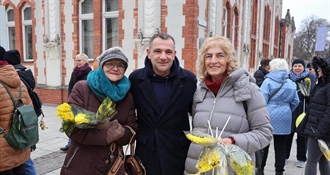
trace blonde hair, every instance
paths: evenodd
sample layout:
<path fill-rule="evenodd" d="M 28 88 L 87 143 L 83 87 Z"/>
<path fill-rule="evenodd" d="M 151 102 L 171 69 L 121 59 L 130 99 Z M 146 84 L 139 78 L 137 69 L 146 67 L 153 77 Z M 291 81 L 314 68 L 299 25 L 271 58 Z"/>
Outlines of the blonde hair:
<path fill-rule="evenodd" d="M 86 54 L 82 53 L 78 54 L 77 54 L 75 58 L 80 58 L 86 62 L 87 64 L 88 62 L 88 56 Z"/>
<path fill-rule="evenodd" d="M 235 50 L 232 48 L 232 44 L 228 38 L 217 35 L 214 36 L 206 38 L 201 48 L 199 57 L 197 61 L 197 65 L 196 68 L 197 72 L 197 76 L 200 81 L 204 81 L 205 79 L 208 75 L 206 71 L 205 65 L 205 61 L 204 57 L 205 57 L 207 51 L 212 47 L 220 47 L 223 51 L 224 52 L 227 63 L 227 71 L 226 69 L 227 74 L 229 74 L 235 70 L 238 69 L 237 59 Z"/>

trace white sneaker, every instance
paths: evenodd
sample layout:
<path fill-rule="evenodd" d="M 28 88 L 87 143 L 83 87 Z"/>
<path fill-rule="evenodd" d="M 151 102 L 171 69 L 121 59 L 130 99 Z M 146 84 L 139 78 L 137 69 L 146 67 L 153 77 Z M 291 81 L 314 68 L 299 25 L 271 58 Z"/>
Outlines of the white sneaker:
<path fill-rule="evenodd" d="M 305 162 L 297 160 L 299 161 L 295 162 L 295 166 L 299 168 L 304 168 L 305 166 Z"/>
<path fill-rule="evenodd" d="M 289 164 L 288 163 L 288 159 L 285 159 L 285 165 Z"/>

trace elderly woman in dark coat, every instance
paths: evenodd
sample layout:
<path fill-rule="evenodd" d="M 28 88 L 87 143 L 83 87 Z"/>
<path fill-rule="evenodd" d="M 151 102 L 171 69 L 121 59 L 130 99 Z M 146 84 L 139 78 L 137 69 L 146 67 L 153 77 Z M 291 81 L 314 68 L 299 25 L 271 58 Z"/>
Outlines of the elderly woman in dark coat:
<path fill-rule="evenodd" d="M 128 65 L 128 60 L 120 47 L 114 47 L 107 50 L 98 57 L 99 63 L 99 69 L 92 71 L 88 74 L 87 81 L 83 80 L 76 83 L 68 99 L 68 103 L 76 105 L 92 112 L 96 112 L 105 97 L 109 97 L 112 101 L 116 103 L 116 107 L 117 113 L 112 120 L 102 124 L 98 124 L 96 128 L 88 129 L 84 129 L 74 128 L 73 132 L 69 136 L 71 140 L 71 144 L 69 148 L 61 171 L 61 175 L 82 175 L 87 174 L 91 175 L 98 174 L 106 175 L 114 161 L 112 154 L 118 154 L 118 148 L 129 143 L 132 136 L 131 130 L 124 126 L 129 126 L 136 131 L 137 129 L 137 124 L 134 104 L 132 96 L 129 92 L 130 87 L 130 83 L 128 79 L 124 74 Z M 110 153 L 110 147 L 110 143 L 115 143 L 117 149 Z M 125 175 L 123 167 L 122 166 L 117 175 Z"/>

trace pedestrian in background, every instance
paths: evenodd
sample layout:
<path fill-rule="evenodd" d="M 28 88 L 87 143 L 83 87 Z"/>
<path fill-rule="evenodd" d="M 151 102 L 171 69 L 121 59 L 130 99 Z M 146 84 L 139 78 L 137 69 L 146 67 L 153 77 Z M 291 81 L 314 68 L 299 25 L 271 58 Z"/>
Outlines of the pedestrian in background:
<path fill-rule="evenodd" d="M 316 78 L 314 74 L 310 73 L 308 69 L 305 66 L 305 61 L 302 59 L 295 59 L 292 63 L 292 69 L 290 70 L 289 77 L 293 82 L 295 82 L 300 102 L 296 109 L 292 112 L 292 124 L 291 128 L 292 128 L 290 136 L 288 138 L 286 145 L 286 160 L 285 164 L 287 164 L 289 159 L 292 145 L 293 138 L 296 130 L 295 122 L 299 115 L 307 111 L 309 105 L 310 91 L 314 86 L 316 82 Z M 303 168 L 305 166 L 307 146 L 307 138 L 297 134 L 296 144 L 297 148 L 296 155 L 297 162 L 295 162 L 295 166 L 299 168 Z"/>
<path fill-rule="evenodd" d="M 309 62 L 306 66 L 308 69 L 310 73 L 315 74 L 315 70 L 313 68 L 311 63 Z"/>
<path fill-rule="evenodd" d="M 269 144 L 272 139 L 272 128 L 269 121 L 269 115 L 266 104 L 258 86 L 255 84 L 255 80 L 248 72 L 243 69 L 238 67 L 236 55 L 231 43 L 227 38 L 216 35 L 205 40 L 201 48 L 200 55 L 197 61 L 197 73 L 200 83 L 194 95 L 193 104 L 193 126 L 192 130 L 210 134 L 217 133 L 216 129 L 223 132 L 221 137 L 218 141 L 223 144 L 234 144 L 238 146 L 248 153 L 254 159 L 254 153 Z M 185 174 L 196 174 L 198 171 L 196 167 L 197 161 L 204 147 L 191 142 L 185 166 Z M 224 127 L 226 122 L 231 115 L 231 117 L 225 129 Z M 212 174 L 212 170 L 206 173 L 207 174 Z M 235 173 L 229 170 L 230 175 Z M 210 124 L 211 132 L 208 122 Z"/>
<path fill-rule="evenodd" d="M 264 168 L 266 165 L 266 163 L 268 155 L 269 145 L 266 146 L 266 147 L 260 150 L 256 151 L 256 175 L 264 175 Z M 258 70 L 254 73 L 254 78 L 256 79 L 256 83 L 258 86 L 259 87 L 261 86 L 265 78 L 265 77 L 269 72 L 270 68 L 269 63 L 271 60 L 267 58 L 265 58 L 260 61 L 260 65 L 261 65 Z"/>
<path fill-rule="evenodd" d="M 23 150 L 19 150 L 14 148 L 9 145 L 7 141 L 4 137 L 4 132 L 10 131 L 11 124 L 13 119 L 13 115 L 15 107 L 6 89 L 0 84 L 0 100 L 1 98 L 0 107 L 0 175 L 25 175 L 25 162 L 29 159 L 31 151 L 30 148 Z M 0 81 L 7 85 L 8 89 L 12 94 L 14 99 L 19 99 L 19 88 L 21 85 L 21 97 L 23 104 L 33 105 L 26 87 L 21 81 L 19 76 L 14 67 L 6 62 L 4 56 L 3 49 L 0 45 Z"/>
<path fill-rule="evenodd" d="M 299 99 L 298 95 L 296 91 L 296 84 L 289 79 L 288 72 L 289 71 L 288 64 L 284 59 L 276 58 L 269 62 L 270 68 L 270 73 L 267 74 L 265 79 L 260 88 L 262 92 L 267 103 L 268 110 L 270 113 L 270 122 L 274 130 L 273 135 L 273 141 L 275 153 L 275 167 L 276 175 L 283 175 L 285 163 L 286 149 L 286 143 L 288 139 L 291 132 L 292 115 L 292 111 L 297 107 L 299 103 Z M 264 156 L 268 157 L 267 156 L 268 151 L 264 151 Z M 264 149 L 269 149 L 269 146 Z"/>
<path fill-rule="evenodd" d="M 88 73 L 92 70 L 90 66 L 88 64 L 88 57 L 86 54 L 82 53 L 76 56 L 74 60 L 76 65 L 71 75 L 71 77 L 69 83 L 68 92 L 68 96 L 70 96 L 72 90 L 76 82 L 80 81 L 81 80 L 86 80 L 87 78 Z M 67 151 L 70 145 L 71 141 L 69 138 L 67 144 L 63 147 L 60 148 L 60 150 L 65 151 Z"/>
<path fill-rule="evenodd" d="M 196 89 L 196 76 L 191 72 L 185 69 L 181 68 L 176 54 L 174 38 L 168 34 L 162 33 L 153 35 L 150 39 L 145 62 L 145 67 L 132 72 L 129 77 L 132 84 L 131 89 L 136 106 L 139 130 L 137 133 L 136 155 L 140 157 L 146 169 L 148 175 L 179 175 L 183 174 L 184 168 L 184 164 L 190 142 L 186 137 L 183 131 L 189 131 L 189 122 L 188 113 L 191 113 L 192 101 L 193 95 Z"/>
<path fill-rule="evenodd" d="M 317 175 L 317 163 L 319 166 L 319 170 L 321 175 L 330 175 L 330 162 L 328 161 L 320 150 L 317 139 L 321 139 L 325 141 L 328 147 L 330 147 L 330 89 L 330 56 L 324 58 L 318 57 L 314 57 L 312 60 L 312 65 L 315 71 L 316 75 L 318 79 L 314 89 L 312 92 L 310 101 L 309 110 L 307 113 L 307 121 L 305 129 L 303 133 L 308 136 L 307 155 L 307 161 L 305 169 L 305 175 Z"/>
<path fill-rule="evenodd" d="M 259 69 L 254 73 L 254 77 L 256 80 L 256 84 L 257 84 L 259 88 L 263 82 L 265 78 L 265 75 L 269 73 L 269 68 L 270 70 L 269 63 L 271 60 L 267 58 L 265 58 L 261 60 L 260 63 Z"/>
<path fill-rule="evenodd" d="M 99 123 L 95 128 L 85 129 L 74 128 L 70 136 L 71 142 L 60 173 L 62 175 L 102 174 L 103 175 L 107 174 L 112 165 L 114 164 L 115 160 L 111 154 L 118 156 L 118 148 L 129 143 L 132 136 L 131 130 L 126 127 L 126 125 L 137 131 L 137 125 L 133 97 L 129 91 L 130 87 L 130 83 L 128 79 L 124 74 L 127 69 L 128 63 L 128 59 L 120 47 L 112 47 L 105 51 L 97 58 L 99 62 L 99 68 L 89 73 L 86 80 L 76 82 L 68 99 L 68 103 L 96 113 L 103 100 L 108 97 L 116 104 L 115 108 L 117 112 L 111 121 L 107 121 L 103 123 Z M 116 175 L 125 175 L 123 164 Z M 115 149 L 110 151 L 110 144 L 115 143 Z"/>
<path fill-rule="evenodd" d="M 27 89 L 32 89 L 32 91 L 35 87 L 35 80 L 32 71 L 21 64 L 21 59 L 20 54 L 18 50 L 8 50 L 4 55 L 5 59 L 9 64 L 13 65 L 19 76 L 22 82 L 23 82 Z M 31 158 L 31 156 L 25 163 L 25 173 L 28 175 L 37 175 L 34 164 Z M 36 145 L 33 145 L 31 148 L 31 152 L 32 152 L 36 149 Z"/>

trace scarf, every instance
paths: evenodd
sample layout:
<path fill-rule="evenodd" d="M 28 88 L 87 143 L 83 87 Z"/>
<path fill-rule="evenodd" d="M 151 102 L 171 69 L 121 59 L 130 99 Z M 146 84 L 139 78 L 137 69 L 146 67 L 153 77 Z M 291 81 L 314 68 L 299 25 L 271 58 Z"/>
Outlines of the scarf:
<path fill-rule="evenodd" d="M 73 71 L 73 73 L 76 79 L 80 79 L 86 75 L 92 70 L 90 66 L 89 66 L 87 62 L 83 67 L 80 68 L 76 66 Z"/>
<path fill-rule="evenodd" d="M 0 60 L 0 65 L 9 65 L 9 63 L 8 62 L 4 60 Z"/>
<path fill-rule="evenodd" d="M 308 76 L 309 74 L 309 73 L 308 69 L 305 69 L 304 72 L 303 72 L 300 74 L 295 74 L 292 70 L 291 68 L 290 73 L 290 79 L 294 82 L 295 82 Z"/>
<path fill-rule="evenodd" d="M 205 82 L 206 86 L 214 93 L 215 96 L 217 94 L 222 83 L 227 76 L 228 78 L 228 74 L 225 74 L 223 77 L 213 82 L 211 76 L 206 77 Z"/>
<path fill-rule="evenodd" d="M 104 73 L 102 68 L 98 68 L 97 70 L 93 71 L 90 72 L 87 76 L 87 82 L 92 91 L 98 96 L 102 97 L 103 98 L 109 97 L 112 101 L 117 102 L 121 100 L 125 97 L 128 92 L 130 88 L 130 82 L 126 76 L 125 76 L 115 84 L 112 84 L 109 79 L 108 79 Z"/>

